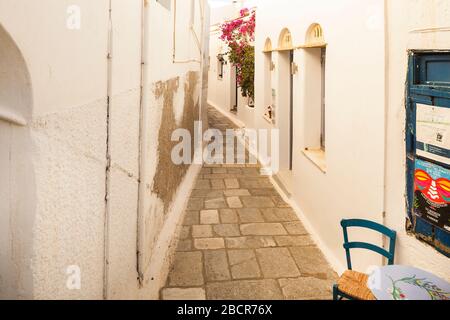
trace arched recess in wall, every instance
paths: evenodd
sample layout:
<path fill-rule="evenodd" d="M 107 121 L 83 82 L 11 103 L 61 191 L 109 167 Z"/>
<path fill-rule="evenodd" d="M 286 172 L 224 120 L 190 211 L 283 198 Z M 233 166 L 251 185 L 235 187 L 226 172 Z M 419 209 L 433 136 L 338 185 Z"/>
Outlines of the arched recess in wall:
<path fill-rule="evenodd" d="M 272 43 L 271 39 L 269 38 L 267 38 L 265 42 L 264 49 L 263 53 L 268 53 L 272 51 L 273 50 Z"/>
<path fill-rule="evenodd" d="M 23 56 L 19 49 L 7 31 L 0 24 L 0 70 L 3 72 L 0 72 L 0 121 L 4 121 L 12 123 L 16 125 L 25 125 L 31 116 L 32 110 L 32 94 L 30 76 Z"/>
<path fill-rule="evenodd" d="M 317 23 L 313 23 L 308 29 L 306 34 L 305 41 L 305 47 L 325 47 L 327 44 L 325 40 L 324 32 L 322 27 L 321 25 Z"/>
<path fill-rule="evenodd" d="M 31 153 L 35 150 L 27 123 L 31 120 L 32 110 L 32 89 L 29 72 L 22 54 L 18 46 L 4 27 L 0 24 L 0 258 L 0 270 L 1 280 L 0 298 L 14 298 L 20 295 L 26 298 L 31 298 L 32 290 L 32 274 L 29 265 L 33 252 L 33 228 L 35 216 L 36 198 L 35 178 Z"/>
<path fill-rule="evenodd" d="M 278 39 L 278 44 L 277 53 L 275 59 L 275 69 L 276 79 L 274 96 L 276 101 L 274 106 L 275 120 L 277 126 L 279 130 L 280 144 L 280 154 L 279 158 L 280 164 L 280 174 L 287 174 L 286 180 L 291 173 L 293 165 L 293 134 L 294 130 L 293 119 L 293 115 L 294 73 L 292 67 L 294 64 L 294 52 L 295 48 L 293 44 L 294 43 L 291 31 L 287 27 L 281 30 Z"/>
<path fill-rule="evenodd" d="M 281 32 L 279 37 L 278 44 L 278 50 L 292 50 L 294 49 L 292 35 L 289 29 L 288 28 L 284 28 Z"/>
<path fill-rule="evenodd" d="M 304 133 L 304 147 L 308 150 L 323 151 L 319 154 L 325 154 L 326 148 L 326 81 L 326 65 L 327 44 L 325 40 L 325 34 L 321 25 L 317 23 L 313 23 L 307 30 L 305 38 L 305 44 L 301 47 L 304 51 L 304 70 L 305 80 L 303 89 L 304 95 L 304 103 L 305 107 L 303 117 L 305 120 L 303 127 Z M 321 164 L 321 169 L 326 171 L 325 160 Z"/>

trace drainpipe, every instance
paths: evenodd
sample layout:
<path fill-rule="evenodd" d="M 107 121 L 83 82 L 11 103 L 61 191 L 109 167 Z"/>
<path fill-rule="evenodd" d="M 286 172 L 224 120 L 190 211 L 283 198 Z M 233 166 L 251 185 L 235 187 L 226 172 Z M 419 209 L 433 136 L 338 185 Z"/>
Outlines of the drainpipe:
<path fill-rule="evenodd" d="M 383 194 L 383 206 L 382 221 L 383 225 L 387 226 L 387 197 L 388 193 L 387 186 L 388 172 L 387 174 L 388 152 L 388 127 L 389 119 L 388 115 L 389 109 L 389 88 L 390 84 L 389 77 L 389 36 L 388 5 L 388 0 L 384 0 L 384 31 L 385 53 L 385 84 L 384 93 L 385 97 L 384 122 L 384 179 L 383 185 L 384 187 Z M 389 244 L 383 236 L 382 246 L 386 249 Z M 383 265 L 385 260 L 383 257 L 382 259 Z"/>
<path fill-rule="evenodd" d="M 108 36 L 107 70 L 107 129 L 106 152 L 106 166 L 105 195 L 105 211 L 104 234 L 104 275 L 103 296 L 104 300 L 108 300 L 109 284 L 109 250 L 110 222 L 110 205 L 111 175 L 111 122 L 110 114 L 111 112 L 112 84 L 112 62 L 113 40 L 112 8 L 112 0 L 109 0 L 109 13 Z"/>
<path fill-rule="evenodd" d="M 173 63 L 180 64 L 184 64 L 193 62 L 198 63 L 202 63 L 201 59 L 196 59 L 178 60 L 176 57 L 176 32 L 177 10 L 177 0 L 174 0 L 174 8 L 173 29 L 172 39 L 173 45 Z M 194 36 L 201 55 L 203 54 L 202 45 L 202 41 L 199 40 L 197 34 L 196 34 L 192 24 L 190 26 L 190 30 L 193 34 Z M 203 5 L 199 4 L 202 12 L 201 20 L 202 18 L 202 29 L 204 28 L 203 23 Z"/>
<path fill-rule="evenodd" d="M 205 21 L 206 17 L 205 16 L 205 12 L 206 8 L 208 5 L 207 3 L 203 2 L 203 0 L 199 0 L 201 15 L 201 27 L 202 25 L 201 34 L 201 38 L 200 45 L 201 65 L 200 69 L 202 81 L 201 82 L 201 92 L 200 96 L 202 100 L 203 98 L 203 89 L 205 85 L 204 80 L 203 74 L 205 66 L 205 61 L 208 61 L 206 55 L 205 57 L 206 50 L 204 50 L 205 44 L 205 37 L 209 32 L 210 27 L 206 25 Z M 202 101 L 200 101 L 199 106 L 199 112 L 198 116 L 200 122 L 203 122 L 203 115 L 202 117 L 204 107 Z M 208 30 L 205 29 L 208 27 Z M 209 47 L 208 50 L 209 52 Z M 206 82 L 208 81 L 207 79 Z M 205 6 L 206 3 L 206 7 Z"/>
<path fill-rule="evenodd" d="M 148 175 L 148 152 L 147 154 L 148 138 L 149 108 L 149 99 L 148 95 L 149 83 L 147 65 L 147 61 L 149 50 L 148 32 L 149 28 L 148 7 L 148 0 L 143 0 L 142 4 L 141 25 L 141 86 L 140 109 L 140 122 L 139 139 L 140 143 L 139 158 L 139 180 L 138 203 L 137 232 L 137 269 L 139 284 L 142 288 L 144 277 L 145 267 L 141 250 L 142 246 L 144 243 L 143 234 L 142 230 L 144 222 L 148 186 L 146 179 Z"/>

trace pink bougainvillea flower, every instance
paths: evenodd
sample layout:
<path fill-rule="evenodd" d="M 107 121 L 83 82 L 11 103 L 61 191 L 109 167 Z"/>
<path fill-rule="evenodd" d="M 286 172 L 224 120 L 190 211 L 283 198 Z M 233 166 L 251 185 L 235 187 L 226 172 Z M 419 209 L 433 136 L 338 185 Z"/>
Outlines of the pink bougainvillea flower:
<path fill-rule="evenodd" d="M 244 96 L 248 96 L 253 97 L 254 93 L 253 81 L 254 73 L 254 65 L 250 62 L 254 60 L 254 49 L 252 44 L 255 40 L 256 16 L 256 11 L 245 8 L 240 11 L 240 18 L 227 22 L 223 23 L 220 27 L 221 32 L 220 39 L 226 43 L 229 49 L 228 55 L 231 63 L 236 67 L 237 71 L 236 79 L 243 92 Z"/>

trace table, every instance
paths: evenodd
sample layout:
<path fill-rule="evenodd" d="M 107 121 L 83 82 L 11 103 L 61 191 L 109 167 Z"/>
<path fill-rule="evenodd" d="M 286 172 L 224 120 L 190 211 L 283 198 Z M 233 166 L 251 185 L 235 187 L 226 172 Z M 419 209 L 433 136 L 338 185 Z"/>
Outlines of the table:
<path fill-rule="evenodd" d="M 369 276 L 368 285 L 369 288 L 378 300 L 450 300 L 450 284 L 434 275 L 425 271 L 413 267 L 395 265 L 378 268 Z"/>

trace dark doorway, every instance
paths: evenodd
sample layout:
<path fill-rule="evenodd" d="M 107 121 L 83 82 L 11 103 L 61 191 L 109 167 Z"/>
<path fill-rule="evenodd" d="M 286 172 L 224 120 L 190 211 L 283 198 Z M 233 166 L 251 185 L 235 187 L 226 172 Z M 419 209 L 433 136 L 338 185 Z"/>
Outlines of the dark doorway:
<path fill-rule="evenodd" d="M 291 70 L 290 75 L 290 129 L 289 127 L 290 133 L 290 147 L 289 164 L 289 170 L 292 171 L 293 167 L 293 150 L 294 128 L 294 124 L 293 120 L 294 116 L 294 72 L 295 74 L 294 65 L 294 51 L 290 51 L 290 66 Z"/>

